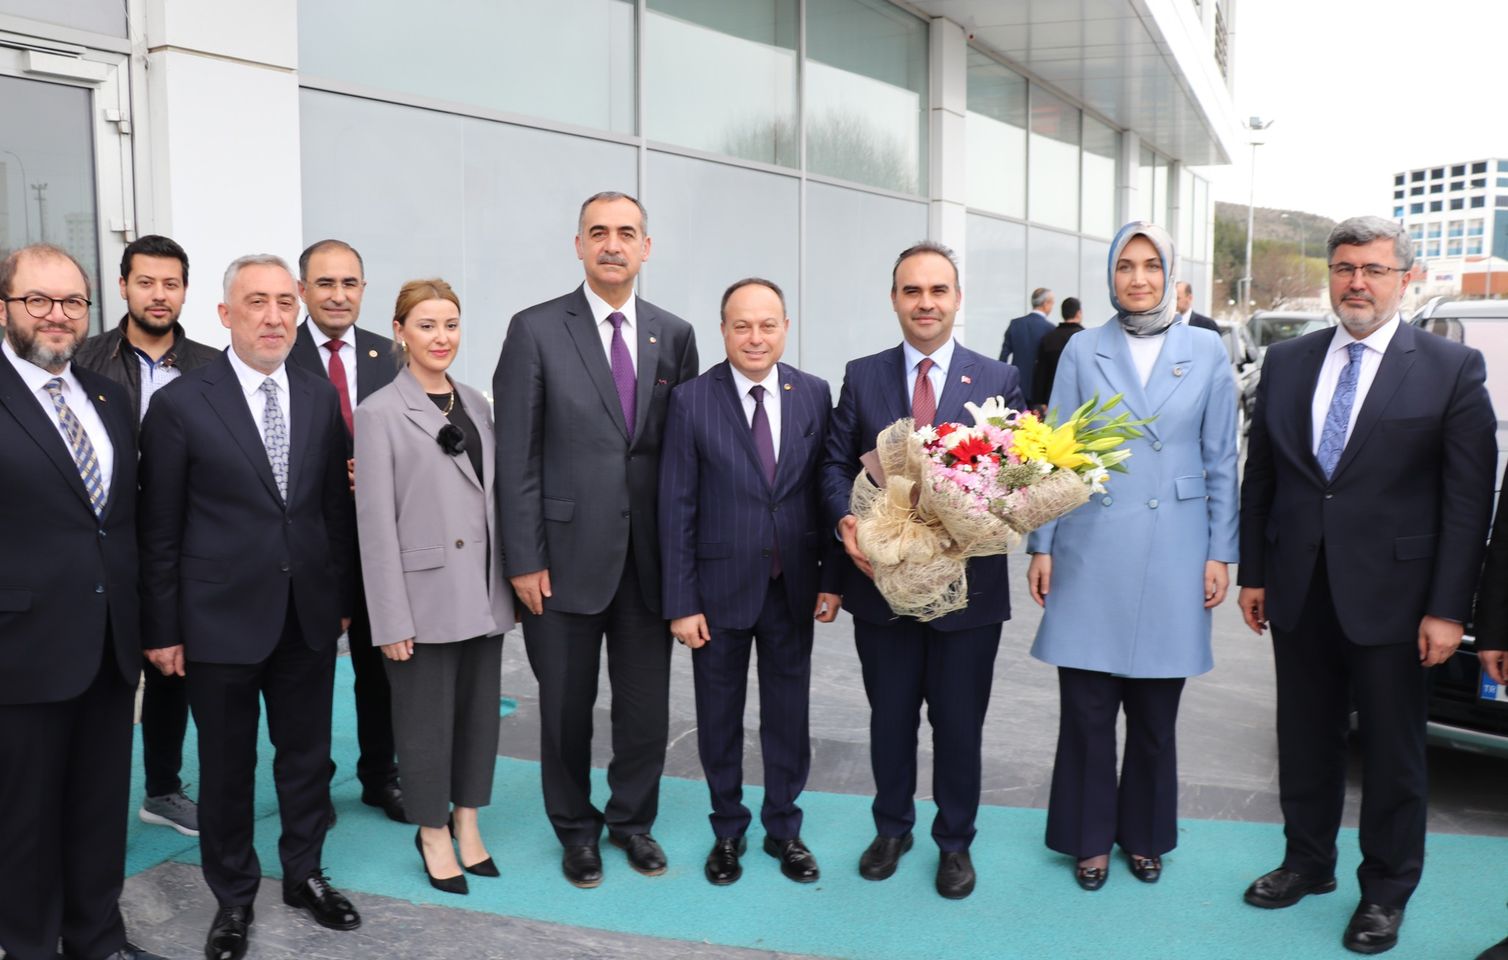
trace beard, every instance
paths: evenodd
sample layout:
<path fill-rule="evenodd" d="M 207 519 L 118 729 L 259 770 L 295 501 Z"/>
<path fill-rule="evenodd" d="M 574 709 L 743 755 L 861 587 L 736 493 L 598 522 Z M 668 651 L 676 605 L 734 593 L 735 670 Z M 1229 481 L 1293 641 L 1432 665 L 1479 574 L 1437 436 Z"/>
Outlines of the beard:
<path fill-rule="evenodd" d="M 1375 297 L 1369 294 L 1367 298 L 1369 302 L 1366 306 L 1354 306 L 1341 303 L 1332 304 L 1334 314 L 1343 326 L 1355 337 L 1359 339 L 1363 338 L 1391 318 L 1396 311 L 1396 305 L 1390 310 L 1382 310 Z"/>
<path fill-rule="evenodd" d="M 5 330 L 5 338 L 19 357 L 37 366 L 52 372 L 58 372 L 72 359 L 83 338 L 75 334 L 71 343 L 62 348 L 56 349 L 45 346 L 38 341 L 35 329 L 29 332 L 23 332 L 14 324 L 8 324 Z"/>
<path fill-rule="evenodd" d="M 146 332 L 155 336 L 165 335 L 173 331 L 178 319 L 178 314 L 174 313 L 159 322 L 143 311 L 140 315 L 127 311 L 131 323 Z"/>

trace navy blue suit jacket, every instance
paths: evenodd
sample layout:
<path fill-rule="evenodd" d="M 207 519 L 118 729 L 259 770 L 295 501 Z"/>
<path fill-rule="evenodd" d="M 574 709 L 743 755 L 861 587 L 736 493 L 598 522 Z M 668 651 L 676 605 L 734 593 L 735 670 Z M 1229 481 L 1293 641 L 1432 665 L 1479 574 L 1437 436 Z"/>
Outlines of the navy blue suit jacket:
<path fill-rule="evenodd" d="M 1048 397 L 1036 397 L 1031 394 L 1034 372 L 1039 346 L 1044 336 L 1055 326 L 1040 313 L 1033 312 L 1012 320 L 1007 328 L 999 357 L 1000 361 L 1012 364 L 1017 370 L 1025 401 L 1035 404 L 1047 403 Z"/>
<path fill-rule="evenodd" d="M 904 353 L 900 345 L 880 353 L 851 361 L 846 368 L 838 404 L 831 420 L 822 483 L 830 537 L 841 518 L 850 513 L 851 486 L 861 469 L 860 456 L 874 448 L 878 434 L 897 420 L 911 416 L 911 400 L 907 393 Z M 1008 406 L 1019 410 L 1024 404 L 1017 372 L 1010 365 L 982 356 L 957 343 L 933 423 L 973 422 L 963 404 L 969 401 L 981 403 L 993 396 L 1002 396 Z M 930 622 L 938 630 L 962 630 L 1002 622 L 1010 618 L 1007 560 L 1004 555 L 969 560 L 967 568 L 968 608 Z M 843 555 L 843 604 L 856 618 L 882 624 L 898 619 L 872 582 Z"/>
<path fill-rule="evenodd" d="M 1482 353 L 1403 323 L 1387 348 L 1331 480 L 1326 479 L 1313 453 L 1312 403 L 1320 370 L 1335 331 L 1327 329 L 1268 348 L 1250 429 L 1241 503 L 1239 585 L 1266 588 L 1265 613 L 1276 629 L 1293 629 L 1303 608 L 1319 550 L 1323 546 L 1335 609 L 1348 640 L 1366 646 L 1414 641 L 1423 615 L 1467 621 L 1486 542 L 1496 470 L 1496 422 L 1486 388 Z"/>
<path fill-rule="evenodd" d="M 315 650 L 333 646 L 341 632 L 340 619 L 353 613 L 354 508 L 345 467 L 347 438 L 336 391 L 328 379 L 286 363 L 289 388 L 289 471 L 287 505 L 281 500 L 256 423 L 229 360 L 223 354 L 209 365 L 186 373 L 155 394 L 142 427 L 139 527 L 143 589 L 143 646 L 156 649 L 185 643 L 186 660 L 228 664 L 256 664 L 271 654 L 281 638 L 291 594 L 305 643 Z"/>
<path fill-rule="evenodd" d="M 819 475 L 832 407 L 828 382 L 782 363 L 778 365 L 778 398 L 781 422 L 774 487 L 766 481 L 728 361 L 723 362 L 671 391 L 661 455 L 658 516 L 663 579 L 663 614 L 668 620 L 703 612 L 711 628 L 751 629 L 758 617 L 768 589 L 771 544 L 778 544 L 786 593 L 796 622 L 811 619 L 819 587 L 837 593 L 837 582 L 819 584 L 821 561 L 831 553 L 831 535 L 822 518 Z"/>
<path fill-rule="evenodd" d="M 0 550 L 0 705 L 61 702 L 83 694 L 98 673 L 107 642 L 113 641 L 112 659 L 124 679 L 134 687 L 141 672 L 135 524 L 137 474 L 134 434 L 135 410 L 125 390 L 107 378 L 73 364 L 73 373 L 88 396 L 70 398 L 71 404 L 93 403 L 113 446 L 113 475 L 109 480 L 104 517 L 96 517 L 70 451 L 58 429 L 6 358 L 0 355 L 0 527 L 5 533 L 5 549 Z"/>

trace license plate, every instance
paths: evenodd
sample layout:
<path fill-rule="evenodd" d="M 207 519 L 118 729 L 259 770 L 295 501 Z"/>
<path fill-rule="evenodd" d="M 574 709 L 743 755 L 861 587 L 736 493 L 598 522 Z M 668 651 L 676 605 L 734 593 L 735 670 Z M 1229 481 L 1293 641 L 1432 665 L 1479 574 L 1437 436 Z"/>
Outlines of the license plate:
<path fill-rule="evenodd" d="M 1497 683 L 1483 671 L 1481 675 L 1481 682 L 1479 696 L 1480 700 L 1508 703 L 1508 685 L 1501 685 Z"/>

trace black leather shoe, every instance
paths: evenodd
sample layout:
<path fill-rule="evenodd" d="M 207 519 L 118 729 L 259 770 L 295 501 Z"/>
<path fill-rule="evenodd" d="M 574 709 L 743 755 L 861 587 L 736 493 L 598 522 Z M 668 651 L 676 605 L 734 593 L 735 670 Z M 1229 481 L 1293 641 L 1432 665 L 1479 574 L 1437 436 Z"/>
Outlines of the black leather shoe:
<path fill-rule="evenodd" d="M 811 883 L 819 880 L 820 874 L 818 865 L 814 857 L 799 837 L 789 839 L 779 840 L 767 835 L 764 840 L 763 846 L 766 853 L 779 860 L 782 874 L 791 880 L 800 883 Z"/>
<path fill-rule="evenodd" d="M 666 872 L 667 862 L 662 847 L 647 833 L 630 835 L 622 837 L 610 834 L 609 839 L 613 845 L 625 851 L 630 866 L 638 872 L 647 876 L 658 876 Z"/>
<path fill-rule="evenodd" d="M 222 906 L 217 910 L 206 940 L 205 953 L 206 960 L 239 960 L 246 954 L 249 935 L 249 927 L 254 917 L 253 906 Z"/>
<path fill-rule="evenodd" d="M 1508 938 L 1506 938 L 1477 956 L 1476 960 L 1508 960 Z"/>
<path fill-rule="evenodd" d="M 1333 892 L 1336 888 L 1336 879 L 1332 876 L 1325 878 L 1314 878 L 1283 868 L 1278 868 L 1256 879 L 1245 891 L 1244 898 L 1247 903 L 1265 909 L 1285 908 L 1294 904 L 1307 895 Z"/>
<path fill-rule="evenodd" d="M 1391 949 L 1397 944 L 1398 934 L 1404 915 L 1404 907 L 1388 907 L 1363 901 L 1358 906 L 1346 928 L 1342 942 L 1347 949 L 1361 954 L 1377 954 Z"/>
<path fill-rule="evenodd" d="M 901 837 L 891 837 L 877 836 L 861 856 L 859 863 L 859 873 L 865 879 L 879 881 L 887 879 L 895 873 L 901 856 L 912 848 L 915 839 L 910 832 Z"/>
<path fill-rule="evenodd" d="M 1160 879 L 1162 864 L 1160 857 L 1143 857 L 1128 853 L 1128 861 L 1131 873 L 1141 882 L 1150 884 L 1155 883 Z"/>
<path fill-rule="evenodd" d="M 740 836 L 736 838 L 718 838 L 709 853 L 704 866 L 704 873 L 708 881 L 715 885 L 730 885 L 742 877 L 740 858 L 747 850 L 746 837 Z"/>
<path fill-rule="evenodd" d="M 579 888 L 596 888 L 602 881 L 603 876 L 602 863 L 598 845 L 594 843 L 566 846 L 563 851 L 562 862 L 562 871 L 570 883 Z"/>
<path fill-rule="evenodd" d="M 1108 869 L 1104 867 L 1084 867 L 1075 865 L 1075 878 L 1078 885 L 1083 889 L 1090 892 L 1097 891 L 1103 887 L 1108 877 Z"/>
<path fill-rule="evenodd" d="M 416 830 L 415 839 L 415 846 L 421 858 L 421 863 L 431 886 L 440 891 L 454 894 L 465 895 L 469 893 L 469 888 L 464 874 L 452 877 L 440 878 L 430 873 L 424 854 L 422 838 L 422 832 Z"/>
<path fill-rule="evenodd" d="M 351 930 L 361 926 L 361 918 L 349 900 L 329 883 L 322 871 L 315 871 L 294 887 L 284 887 L 283 898 L 286 905 L 306 910 L 314 921 L 324 927 L 336 930 Z"/>
<path fill-rule="evenodd" d="M 936 889 L 941 896 L 948 899 L 965 899 L 975 890 L 976 876 L 969 853 L 965 851 L 942 851 L 936 875 Z"/>
<path fill-rule="evenodd" d="M 390 782 L 376 788 L 363 788 L 361 799 L 364 804 L 382 809 L 389 819 L 401 823 L 408 823 L 403 805 L 403 797 L 401 788 L 397 782 Z"/>

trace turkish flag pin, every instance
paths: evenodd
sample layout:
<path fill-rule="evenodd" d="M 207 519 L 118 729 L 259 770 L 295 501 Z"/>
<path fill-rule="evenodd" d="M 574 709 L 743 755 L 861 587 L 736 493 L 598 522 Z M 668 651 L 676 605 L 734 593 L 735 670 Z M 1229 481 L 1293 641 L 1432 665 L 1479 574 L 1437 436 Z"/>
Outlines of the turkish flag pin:
<path fill-rule="evenodd" d="M 960 379 L 963 384 L 972 384 L 972 379 L 967 375 L 961 375 Z"/>

